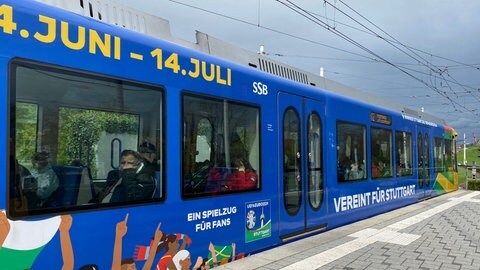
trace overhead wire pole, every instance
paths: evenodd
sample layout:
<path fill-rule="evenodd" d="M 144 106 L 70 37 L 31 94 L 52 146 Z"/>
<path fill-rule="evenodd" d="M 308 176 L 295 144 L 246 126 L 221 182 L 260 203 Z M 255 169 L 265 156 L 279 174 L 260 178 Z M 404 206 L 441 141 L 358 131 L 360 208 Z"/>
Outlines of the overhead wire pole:
<path fill-rule="evenodd" d="M 463 159 L 463 163 L 466 167 L 467 164 L 466 153 L 466 135 L 464 132 L 464 152 Z"/>

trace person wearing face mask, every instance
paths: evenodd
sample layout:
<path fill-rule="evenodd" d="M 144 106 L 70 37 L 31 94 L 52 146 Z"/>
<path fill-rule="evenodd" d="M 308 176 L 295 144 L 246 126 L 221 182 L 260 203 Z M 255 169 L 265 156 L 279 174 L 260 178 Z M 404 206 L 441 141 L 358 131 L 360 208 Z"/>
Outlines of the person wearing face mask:
<path fill-rule="evenodd" d="M 119 173 L 115 175 L 115 179 L 111 180 L 111 184 L 107 186 L 105 190 L 99 196 L 99 201 L 104 202 L 120 202 L 142 200 L 152 198 L 155 191 L 155 182 L 153 176 L 149 172 L 143 162 L 143 160 L 139 153 L 133 150 L 124 150 L 121 154 Z"/>
<path fill-rule="evenodd" d="M 48 204 L 48 201 L 52 195 L 57 189 L 59 186 L 59 180 L 57 175 L 53 170 L 51 165 L 49 161 L 49 153 L 43 151 L 34 154 L 32 158 L 32 162 L 33 168 L 31 172 L 31 180 L 34 180 L 34 184 L 30 184 L 30 186 L 35 186 L 32 188 L 26 188 L 27 190 L 33 190 L 34 192 L 27 192 L 27 198 L 30 209 L 34 209 Z M 28 185 L 24 182 L 24 188 Z"/>

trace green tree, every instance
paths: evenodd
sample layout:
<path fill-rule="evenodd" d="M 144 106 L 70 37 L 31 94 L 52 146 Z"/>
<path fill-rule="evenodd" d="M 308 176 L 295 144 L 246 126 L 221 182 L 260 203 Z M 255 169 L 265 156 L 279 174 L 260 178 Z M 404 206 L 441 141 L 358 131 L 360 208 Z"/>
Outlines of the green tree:
<path fill-rule="evenodd" d="M 138 116 L 129 114 L 124 114 L 91 110 L 82 110 L 78 109 L 62 108 L 60 111 L 60 128 L 59 137 L 60 135 L 58 162 L 64 164 L 69 164 L 74 160 L 79 160 L 90 168 L 93 176 L 95 176 L 97 171 L 96 164 L 96 151 L 102 131 L 114 134 L 136 134 L 138 131 Z"/>
<path fill-rule="evenodd" d="M 30 163 L 31 157 L 35 152 L 37 133 L 37 112 L 38 110 L 36 105 L 32 104 L 17 102 L 16 105 L 16 111 L 15 117 L 16 121 L 15 132 L 15 137 L 16 157 L 19 162 L 24 163 Z"/>
<path fill-rule="evenodd" d="M 60 130 L 59 155 L 57 159 L 58 163 L 69 164 L 74 160 L 78 160 L 89 163 L 84 165 L 86 165 L 95 171 L 95 147 L 99 140 L 103 125 L 101 118 L 96 111 L 88 110 L 69 109 L 63 108 L 60 111 L 61 126 Z"/>

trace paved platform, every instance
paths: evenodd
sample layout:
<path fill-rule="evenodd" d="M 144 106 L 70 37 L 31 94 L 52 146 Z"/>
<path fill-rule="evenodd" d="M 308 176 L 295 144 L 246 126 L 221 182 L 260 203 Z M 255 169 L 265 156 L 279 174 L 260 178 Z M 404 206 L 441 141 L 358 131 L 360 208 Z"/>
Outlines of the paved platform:
<path fill-rule="evenodd" d="M 246 270 L 269 270 L 358 269 L 453 269 L 480 270 L 480 192 L 460 190 L 380 215 L 259 253 L 231 263 L 221 266 L 215 269 Z"/>

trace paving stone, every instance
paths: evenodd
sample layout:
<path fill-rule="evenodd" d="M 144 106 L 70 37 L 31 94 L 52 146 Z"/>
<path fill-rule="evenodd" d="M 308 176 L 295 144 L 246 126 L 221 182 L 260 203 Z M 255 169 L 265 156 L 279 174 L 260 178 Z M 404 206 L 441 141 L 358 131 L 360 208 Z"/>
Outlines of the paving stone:
<path fill-rule="evenodd" d="M 420 266 L 420 268 L 429 269 L 440 269 L 442 265 L 442 263 L 441 262 L 433 261 L 427 261 L 423 262 Z"/>

